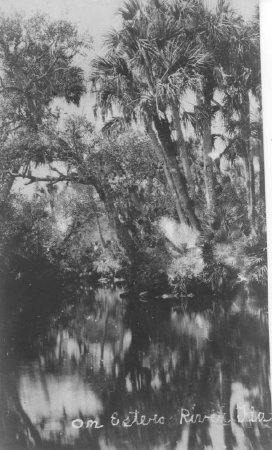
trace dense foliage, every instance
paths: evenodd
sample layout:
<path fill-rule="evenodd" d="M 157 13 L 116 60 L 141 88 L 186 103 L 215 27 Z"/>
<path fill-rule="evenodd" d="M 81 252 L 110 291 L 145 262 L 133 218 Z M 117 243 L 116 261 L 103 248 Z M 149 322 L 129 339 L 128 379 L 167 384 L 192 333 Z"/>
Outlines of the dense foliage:
<path fill-rule="evenodd" d="M 152 0 L 148 2 L 137 0 L 127 2 L 120 11 L 122 22 L 120 29 L 109 32 L 105 40 L 105 53 L 90 62 L 90 75 L 73 62 L 89 46 L 72 25 L 64 21 L 54 22 L 40 15 L 27 19 L 18 16 L 0 19 L 1 92 L 0 112 L 1 168 L 1 269 L 4 280 L 23 276 L 24 268 L 41 260 L 58 267 L 62 274 L 77 282 L 80 289 L 88 289 L 93 281 L 113 282 L 115 278 L 125 278 L 136 291 L 146 290 L 157 295 L 168 289 L 178 296 L 209 294 L 232 289 L 240 283 L 256 286 L 266 284 L 266 254 L 264 176 L 262 137 L 258 17 L 247 23 L 222 0 L 218 1 L 216 9 L 210 11 L 202 0 Z M 98 129 L 98 121 L 62 112 L 54 106 L 54 99 L 60 97 L 79 106 L 82 94 L 91 96 L 96 96 L 95 116 L 103 120 L 102 130 Z M 27 197 L 18 195 L 18 182 L 23 180 L 30 186 Z"/>

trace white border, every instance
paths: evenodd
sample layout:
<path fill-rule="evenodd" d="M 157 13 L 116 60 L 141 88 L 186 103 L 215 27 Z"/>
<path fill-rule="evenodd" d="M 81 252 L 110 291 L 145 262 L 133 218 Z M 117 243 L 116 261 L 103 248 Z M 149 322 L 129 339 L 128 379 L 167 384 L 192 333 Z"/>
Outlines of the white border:
<path fill-rule="evenodd" d="M 268 292 L 269 324 L 270 346 L 270 380 L 271 382 L 272 350 L 272 194 L 272 110 L 272 0 L 260 0 L 260 14 L 261 36 L 261 59 L 262 81 L 262 97 L 263 115 L 264 137 L 265 169 L 266 205 L 267 223 L 268 255 Z"/>

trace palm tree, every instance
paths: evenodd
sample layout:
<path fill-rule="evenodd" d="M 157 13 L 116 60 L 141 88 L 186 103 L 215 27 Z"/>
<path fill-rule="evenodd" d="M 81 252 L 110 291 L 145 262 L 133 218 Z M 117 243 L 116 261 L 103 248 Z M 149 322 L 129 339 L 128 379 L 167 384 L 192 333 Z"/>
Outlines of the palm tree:
<path fill-rule="evenodd" d="M 257 136 L 258 140 L 262 141 L 260 129 L 260 124 L 252 122 L 251 113 L 251 106 L 253 98 L 260 104 L 260 63 L 259 32 L 256 19 L 252 23 L 244 25 L 237 34 L 233 36 L 231 52 L 231 57 L 230 76 L 226 78 L 225 83 L 224 109 L 234 141 L 240 146 L 240 155 L 244 161 L 246 184 L 248 199 L 248 218 L 253 231 L 255 226 L 256 213 L 255 208 L 256 204 L 255 173 L 253 161 L 253 138 Z M 262 172 L 263 153 L 261 145 L 259 145 L 260 160 Z M 264 182 L 261 176 L 261 190 L 260 195 L 264 195 L 263 188 Z"/>
<path fill-rule="evenodd" d="M 191 226 L 200 229 L 199 222 L 194 211 L 195 184 L 187 152 L 181 117 L 183 102 L 185 94 L 195 92 L 197 99 L 193 121 L 202 142 L 204 188 L 207 210 L 212 218 L 216 207 L 214 163 L 210 155 L 213 149 L 214 137 L 212 133 L 212 123 L 216 113 L 221 107 L 214 97 L 217 91 L 223 89 L 225 77 L 232 69 L 233 36 L 238 35 L 243 24 L 241 19 L 224 0 L 219 0 L 216 12 L 210 11 L 201 0 L 178 0 L 168 1 L 156 0 L 146 3 L 140 0 L 135 0 L 125 4 L 121 11 L 123 23 L 120 32 L 112 31 L 106 39 L 108 51 L 104 58 L 97 58 L 93 63 L 93 79 L 98 90 L 97 103 L 104 114 L 112 108 L 113 103 L 117 103 L 126 120 L 141 119 L 156 148 L 156 153 L 163 163 L 168 184 L 176 200 L 177 210 L 180 220 L 186 219 Z M 181 168 L 177 161 L 177 156 L 181 162 Z"/>
<path fill-rule="evenodd" d="M 195 229 L 200 229 L 200 224 L 195 212 L 188 190 L 189 185 L 190 194 L 194 195 L 194 184 L 186 151 L 185 142 L 180 124 L 179 112 L 180 102 L 183 94 L 190 89 L 194 88 L 199 82 L 199 73 L 209 61 L 209 55 L 203 52 L 201 45 L 192 43 L 187 37 L 175 16 L 174 3 L 161 2 L 153 0 L 147 4 L 137 0 L 125 4 L 121 12 L 123 23 L 121 31 L 110 33 L 106 40 L 108 51 L 105 56 L 96 58 L 93 62 L 93 80 L 97 94 L 97 104 L 100 108 L 103 115 L 112 108 L 113 104 L 117 103 L 126 121 L 141 120 L 156 147 L 156 154 L 163 163 L 168 184 L 172 191 L 176 201 L 178 215 L 181 221 L 185 219 Z M 182 167 L 181 171 L 177 159 L 177 155 L 181 157 Z M 197 1 L 191 3 L 191 12 L 193 13 Z M 172 134 L 172 126 L 178 135 L 176 140 Z M 185 1 L 187 9 L 190 4 Z"/>
<path fill-rule="evenodd" d="M 233 11 L 226 0 L 219 0 L 215 12 L 209 10 L 202 1 L 194 2 L 198 6 L 192 10 L 188 9 L 183 9 L 184 14 L 179 15 L 179 23 L 188 39 L 196 45 L 201 45 L 202 49 L 209 57 L 209 63 L 197 68 L 201 86 L 194 86 L 197 99 L 197 105 L 191 118 L 196 131 L 202 137 L 203 161 L 203 173 L 205 194 L 207 209 L 212 218 L 215 213 L 216 205 L 214 164 L 211 155 L 213 148 L 214 137 L 212 133 L 212 123 L 217 111 L 221 111 L 225 117 L 226 128 L 231 129 L 235 112 L 239 117 L 239 121 L 236 120 L 236 129 L 238 125 L 239 141 L 243 143 L 246 180 L 248 196 L 248 215 L 250 223 L 254 226 L 255 218 L 255 178 L 253 160 L 253 152 L 251 146 L 251 131 L 253 127 L 250 118 L 250 103 L 252 95 L 257 99 L 260 95 L 260 70 L 258 17 L 250 24 L 245 24 L 242 18 Z M 224 96 L 223 108 L 214 98 L 217 93 Z M 261 175 L 260 180 L 260 186 L 262 193 L 264 183 Z M 180 6 L 185 4 L 177 0 L 173 3 Z M 263 160 L 261 150 L 259 157 L 261 167 Z M 177 130 L 179 125 L 175 125 Z"/>
<path fill-rule="evenodd" d="M 195 108 L 194 121 L 194 126 L 202 138 L 203 160 L 204 169 L 203 172 L 206 203 L 208 211 L 214 215 L 216 206 L 215 183 L 215 173 L 213 161 L 211 155 L 213 149 L 214 137 L 212 133 L 212 123 L 216 114 L 221 108 L 220 104 L 215 100 L 215 95 L 218 91 L 222 91 L 222 86 L 224 77 L 229 70 L 231 54 L 231 48 L 232 36 L 236 34 L 240 30 L 241 24 L 241 19 L 230 7 L 228 3 L 223 0 L 219 0 L 215 11 L 209 10 L 202 1 L 198 1 L 198 8 L 191 17 L 191 28 L 188 32 L 188 38 L 201 45 L 205 52 L 209 54 L 210 64 L 202 67 L 199 74 L 201 78 L 201 88 L 196 90 L 197 104 Z"/>

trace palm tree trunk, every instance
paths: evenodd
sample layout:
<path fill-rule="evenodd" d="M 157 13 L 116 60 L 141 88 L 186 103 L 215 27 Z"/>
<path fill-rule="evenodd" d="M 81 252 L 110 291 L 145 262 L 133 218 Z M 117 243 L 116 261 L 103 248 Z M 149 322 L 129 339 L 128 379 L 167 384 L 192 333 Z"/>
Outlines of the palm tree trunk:
<path fill-rule="evenodd" d="M 213 149 L 212 135 L 211 116 L 211 101 L 213 97 L 213 90 L 208 86 L 204 86 L 204 100 L 199 96 L 197 96 L 197 101 L 198 105 L 203 111 L 206 116 L 202 122 L 203 153 L 203 159 L 204 171 L 203 175 L 204 179 L 206 204 L 208 212 L 213 214 L 215 210 L 215 199 L 216 201 L 214 182 L 213 161 L 210 155 Z"/>
<path fill-rule="evenodd" d="M 252 230 L 255 226 L 255 176 L 253 160 L 253 156 L 250 143 L 250 138 L 251 134 L 250 127 L 250 106 L 249 95 L 247 91 L 243 97 L 242 122 L 242 128 L 241 132 L 242 138 L 244 142 L 245 148 L 245 158 L 244 156 L 245 167 L 246 183 L 248 199 L 248 217 L 250 224 Z"/>
<path fill-rule="evenodd" d="M 179 168 L 176 157 L 176 153 L 175 144 L 171 138 L 171 133 L 168 121 L 165 119 L 161 119 L 155 115 L 153 117 L 153 122 L 158 135 L 158 139 L 161 145 L 166 166 L 171 175 L 175 188 L 177 195 L 177 199 L 179 203 L 180 207 L 187 219 L 188 224 L 193 228 L 197 230 L 201 229 L 200 223 L 194 211 L 193 207 L 192 202 L 189 197 L 187 187 L 186 181 Z"/>
<path fill-rule="evenodd" d="M 187 181 L 191 197 L 194 199 L 195 197 L 195 184 L 192 175 L 188 157 L 186 150 L 185 142 L 181 126 L 178 106 L 172 101 L 172 112 L 173 120 L 175 128 L 177 135 L 177 139 L 182 165 L 185 177 Z"/>
<path fill-rule="evenodd" d="M 259 147 L 259 193 L 261 201 L 263 201 L 265 204 L 265 176 L 264 161 L 263 148 L 261 144 Z"/>
<path fill-rule="evenodd" d="M 212 147 L 211 124 L 211 119 L 209 118 L 204 122 L 203 133 L 203 153 L 204 173 L 205 193 L 206 201 L 208 212 L 214 213 L 215 207 L 215 195 L 214 180 L 213 165 L 213 161 L 210 155 L 213 149 Z"/>
<path fill-rule="evenodd" d="M 150 124 L 146 124 L 146 130 L 153 143 L 156 154 L 158 159 L 162 164 L 166 180 L 169 188 L 175 200 L 176 210 L 178 216 L 181 223 L 186 222 L 186 218 L 184 212 L 181 207 L 178 197 L 178 194 L 176 189 L 174 183 L 171 173 L 168 167 L 166 159 L 164 155 L 163 148 L 162 150 L 161 145 L 157 138 L 156 134 Z"/>
<path fill-rule="evenodd" d="M 245 169 L 246 185 L 247 189 L 248 205 L 248 219 L 250 223 L 251 228 L 253 229 L 255 224 L 255 187 L 254 176 L 255 178 L 254 172 L 253 159 L 250 154 L 247 154 L 244 159 L 245 165 Z"/>
<path fill-rule="evenodd" d="M 255 211 L 256 200 L 255 183 L 255 173 L 254 169 L 253 156 L 250 146 L 249 147 L 249 157 L 250 177 L 250 192 L 251 206 L 251 210 L 252 224 L 254 228 L 255 226 L 255 220 L 256 216 Z"/>

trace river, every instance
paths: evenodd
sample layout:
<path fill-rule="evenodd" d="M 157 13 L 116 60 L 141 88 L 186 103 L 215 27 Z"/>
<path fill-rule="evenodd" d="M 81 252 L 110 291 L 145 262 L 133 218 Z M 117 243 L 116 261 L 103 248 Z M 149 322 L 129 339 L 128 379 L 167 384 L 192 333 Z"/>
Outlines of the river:
<path fill-rule="evenodd" d="M 18 331 L 6 342 L 1 381 L 1 450 L 12 450 L 29 448 L 111 450 L 171 450 L 272 449 L 272 421 L 269 384 L 269 358 L 268 319 L 264 309 L 255 307 L 245 308 L 243 302 L 234 301 L 228 310 L 216 307 L 193 311 L 179 302 L 172 302 L 166 299 L 134 300 L 121 298 L 122 289 L 101 287 L 93 291 L 80 294 L 71 302 L 62 302 L 58 308 L 51 298 L 45 311 L 31 306 L 23 320 L 18 320 L 19 312 L 11 326 Z"/>

